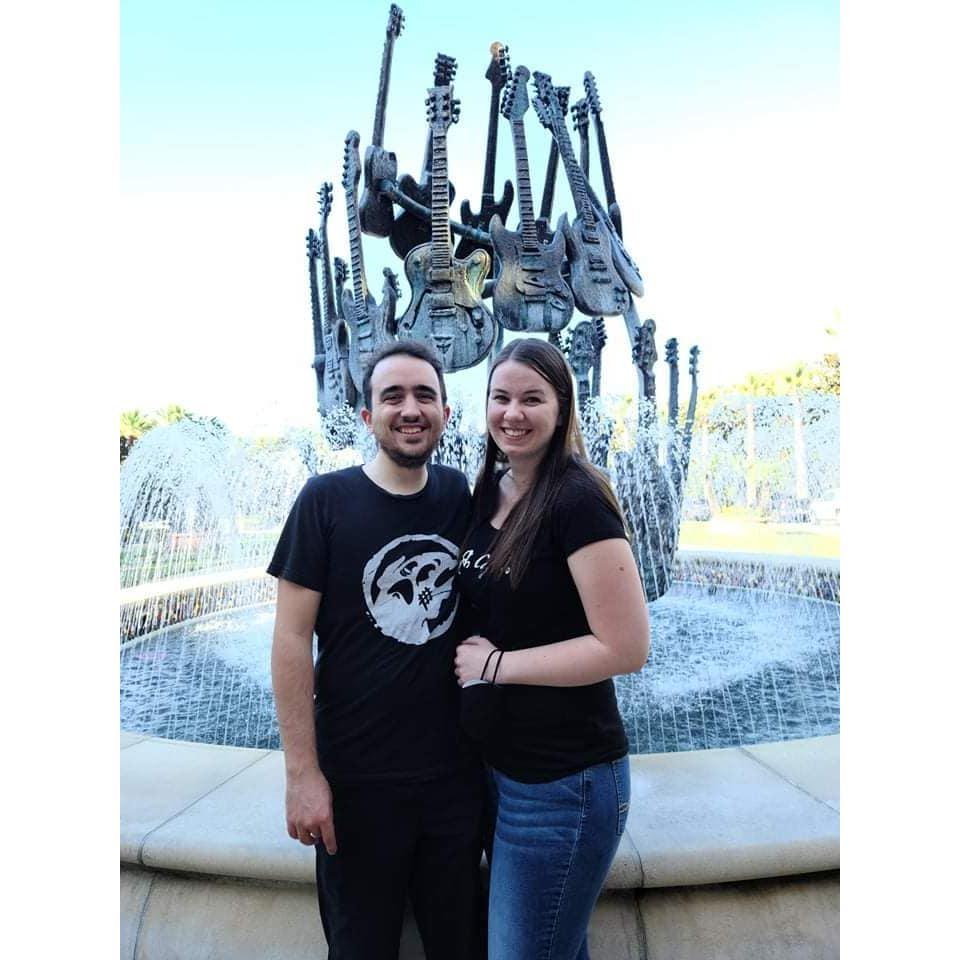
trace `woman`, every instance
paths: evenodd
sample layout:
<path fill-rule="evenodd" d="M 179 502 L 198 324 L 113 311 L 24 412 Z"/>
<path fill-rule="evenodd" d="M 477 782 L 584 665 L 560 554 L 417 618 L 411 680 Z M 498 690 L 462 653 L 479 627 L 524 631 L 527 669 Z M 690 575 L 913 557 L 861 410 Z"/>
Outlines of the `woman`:
<path fill-rule="evenodd" d="M 648 653 L 649 631 L 644 594 L 616 498 L 604 476 L 587 462 L 574 406 L 572 372 L 560 352 L 548 342 L 531 338 L 512 341 L 495 357 L 488 383 L 486 456 L 474 492 L 474 514 L 461 557 L 459 584 L 474 633 L 457 648 L 456 673 L 463 690 L 464 724 L 481 738 L 497 807 L 491 866 L 487 960 L 587 960 L 586 929 L 625 825 L 630 781 L 626 740 L 611 677 L 641 669 Z"/>

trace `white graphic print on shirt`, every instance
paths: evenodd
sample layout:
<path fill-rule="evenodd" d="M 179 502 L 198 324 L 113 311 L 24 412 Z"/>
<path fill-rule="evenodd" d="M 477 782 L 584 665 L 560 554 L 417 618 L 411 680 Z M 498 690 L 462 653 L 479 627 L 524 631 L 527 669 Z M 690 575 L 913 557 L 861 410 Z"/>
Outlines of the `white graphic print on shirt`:
<path fill-rule="evenodd" d="M 457 598 L 454 588 L 454 576 L 457 565 L 458 548 L 451 542 L 436 535 L 409 535 L 392 540 L 368 561 L 363 572 L 362 584 L 369 615 L 378 629 L 386 636 L 406 644 L 421 645 L 445 632 L 452 623 L 457 607 Z"/>

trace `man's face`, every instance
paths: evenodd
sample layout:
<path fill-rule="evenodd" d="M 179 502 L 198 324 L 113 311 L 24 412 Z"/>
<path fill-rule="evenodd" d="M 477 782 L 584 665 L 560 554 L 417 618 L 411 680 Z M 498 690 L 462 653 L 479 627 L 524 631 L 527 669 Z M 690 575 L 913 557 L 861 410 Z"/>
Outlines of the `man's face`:
<path fill-rule="evenodd" d="M 398 353 L 383 360 L 374 368 L 371 379 L 371 410 L 363 408 L 361 417 L 383 452 L 401 467 L 416 468 L 425 464 L 436 447 L 450 414 L 450 409 L 442 403 L 438 377 L 432 366 L 423 360 Z"/>

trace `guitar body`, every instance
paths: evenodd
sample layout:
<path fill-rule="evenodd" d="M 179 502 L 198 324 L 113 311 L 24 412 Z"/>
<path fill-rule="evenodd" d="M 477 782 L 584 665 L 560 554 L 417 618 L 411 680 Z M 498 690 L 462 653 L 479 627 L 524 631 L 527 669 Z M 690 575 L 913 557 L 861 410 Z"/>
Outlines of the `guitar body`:
<path fill-rule="evenodd" d="M 405 260 L 408 254 L 416 247 L 431 242 L 431 223 L 406 210 L 395 218 L 389 241 L 391 248 L 398 257 Z M 415 181 L 411 175 L 407 174 L 400 178 L 398 186 L 403 193 L 428 209 L 432 206 L 431 178 L 427 177 L 422 184 Z M 455 195 L 454 185 L 449 183 L 449 202 L 452 206 Z M 452 228 L 450 234 L 451 244 L 453 239 Z"/>
<path fill-rule="evenodd" d="M 324 336 L 325 348 L 325 360 L 322 371 L 323 393 L 320 407 L 323 414 L 329 413 L 345 404 L 354 405 L 356 397 L 356 391 L 349 372 L 348 359 L 349 347 L 345 329 L 342 324 L 337 324 L 339 330 L 332 335 L 328 334 Z"/>
<path fill-rule="evenodd" d="M 570 284 L 577 309 L 588 315 L 614 316 L 622 314 L 629 306 L 628 293 L 614 265 L 609 232 L 599 222 L 593 232 L 587 231 L 579 215 L 571 226 L 565 213 L 558 222 L 557 231 L 565 237 L 567 254 L 570 266 Z"/>
<path fill-rule="evenodd" d="M 490 226 L 493 216 L 498 216 L 501 223 L 506 221 L 514 199 L 514 188 L 512 183 L 509 179 L 504 182 L 503 194 L 500 200 L 496 202 L 490 202 L 485 199 L 481 202 L 481 208 L 479 213 L 474 214 L 471 210 L 469 199 L 464 199 L 460 205 L 461 222 L 468 226 L 487 232 Z M 485 249 L 489 253 L 493 252 L 492 247 L 478 242 L 464 235 L 460 240 L 454 255 L 459 259 L 464 259 L 477 249 Z"/>
<path fill-rule="evenodd" d="M 618 204 L 615 200 L 609 207 L 608 212 L 611 220 L 618 235 L 622 239 L 623 235 L 622 220 L 622 215 Z"/>
<path fill-rule="evenodd" d="M 372 295 L 368 295 L 365 302 L 358 302 L 350 289 L 343 289 L 342 303 L 345 320 L 350 330 L 350 338 L 348 360 L 349 373 L 356 391 L 354 402 L 355 410 L 362 404 L 362 385 L 367 364 L 371 356 L 385 343 L 392 339 L 386 332 L 394 323 L 394 300 L 387 300 L 383 307 L 377 305 Z"/>
<path fill-rule="evenodd" d="M 437 271 L 432 266 L 432 243 L 426 243 L 411 251 L 405 259 L 405 271 L 412 290 L 411 302 L 396 326 L 398 339 L 413 339 L 430 342 L 441 357 L 445 372 L 454 372 L 474 366 L 489 353 L 495 339 L 496 329 L 494 318 L 481 299 L 483 284 L 490 268 L 490 257 L 483 249 L 477 250 L 464 260 L 452 259 L 449 270 Z"/>
<path fill-rule="evenodd" d="M 493 294 L 494 317 L 499 324 L 512 331 L 540 332 L 553 333 L 565 328 L 573 315 L 574 296 L 560 274 L 565 258 L 565 237 L 557 231 L 551 241 L 534 253 L 524 250 L 521 231 L 506 231 L 499 216 L 494 215 L 489 224 L 493 246 L 500 268 Z"/>
<path fill-rule="evenodd" d="M 644 296 L 643 279 L 637 267 L 624 246 L 615 224 L 611 217 L 603 207 L 593 190 L 588 184 L 587 189 L 598 223 L 598 231 L 605 233 L 609 244 L 613 264 L 621 280 L 637 298 Z"/>
<path fill-rule="evenodd" d="M 393 202 L 388 196 L 378 193 L 376 186 L 381 180 L 395 181 L 397 174 L 397 163 L 395 154 L 375 145 L 369 145 L 366 150 L 364 161 L 364 187 L 359 203 L 359 217 L 361 230 L 369 235 L 380 237 L 389 236 L 394 223 Z"/>

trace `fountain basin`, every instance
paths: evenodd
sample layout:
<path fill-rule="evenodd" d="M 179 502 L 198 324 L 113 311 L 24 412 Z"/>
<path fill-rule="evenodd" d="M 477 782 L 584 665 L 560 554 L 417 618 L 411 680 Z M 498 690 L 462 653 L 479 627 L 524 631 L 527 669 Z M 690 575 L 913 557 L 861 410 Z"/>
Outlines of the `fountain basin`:
<path fill-rule="evenodd" d="M 773 744 L 631 757 L 632 801 L 628 823 L 590 930 L 595 959 L 640 957 L 643 938 L 665 944 L 655 957 L 833 957 L 838 939 L 837 905 L 839 890 L 839 739 L 837 735 Z M 173 945 L 190 930 L 208 946 L 184 950 L 190 956 L 315 957 L 323 938 L 313 895 L 314 853 L 286 836 L 283 811 L 283 760 L 281 752 L 171 741 L 123 733 L 121 737 L 121 877 L 124 956 L 179 956 Z M 277 916 L 286 918 L 270 951 L 257 946 L 263 929 L 274 929 Z M 408 928 L 402 960 L 418 957 L 416 938 Z M 685 917 L 681 939 L 669 929 Z M 714 953 L 723 938 L 730 938 L 729 949 Z M 742 916 L 731 932 L 730 918 Z M 211 935 L 222 923 L 223 937 Z"/>
<path fill-rule="evenodd" d="M 631 756 L 632 802 L 626 829 L 590 926 L 589 940 L 594 960 L 701 960 L 705 957 L 777 959 L 839 956 L 839 737 L 835 734 L 750 745 Z M 121 733 L 121 957 L 313 958 L 326 956 L 314 891 L 314 853 L 286 836 L 283 809 L 283 759 L 280 751 L 176 741 L 126 731 Z M 746 577 L 754 590 L 784 592 L 834 605 L 839 597 L 839 562 L 699 552 L 678 554 L 675 572 L 678 584 L 720 588 Z M 422 957 L 412 922 L 408 916 L 399 960 Z M 201 589 L 221 590 L 229 575 Z"/>

